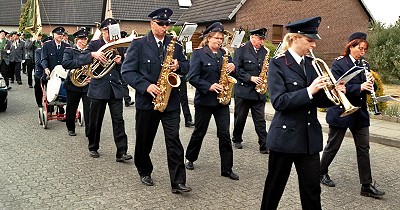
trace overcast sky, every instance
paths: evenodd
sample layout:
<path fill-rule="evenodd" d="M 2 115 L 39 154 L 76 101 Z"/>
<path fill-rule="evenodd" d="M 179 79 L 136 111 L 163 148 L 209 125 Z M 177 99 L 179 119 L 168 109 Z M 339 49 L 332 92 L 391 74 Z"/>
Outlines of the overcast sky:
<path fill-rule="evenodd" d="M 370 11 L 375 19 L 376 20 L 380 22 L 384 23 L 387 25 L 393 24 L 398 20 L 400 15 L 400 11 L 398 6 L 400 2 L 399 0 L 363 0 L 367 7 Z"/>

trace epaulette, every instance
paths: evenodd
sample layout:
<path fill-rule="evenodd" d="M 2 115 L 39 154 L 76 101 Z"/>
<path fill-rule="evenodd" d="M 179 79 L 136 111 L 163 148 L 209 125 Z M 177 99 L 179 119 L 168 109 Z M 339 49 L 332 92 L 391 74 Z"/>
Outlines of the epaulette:
<path fill-rule="evenodd" d="M 244 47 L 246 44 L 247 43 L 243 43 L 238 47 Z"/>
<path fill-rule="evenodd" d="M 344 58 L 344 56 L 340 56 L 336 58 L 334 59 L 336 60 L 340 60 Z"/>
<path fill-rule="evenodd" d="M 199 47 L 197 48 L 192 49 L 194 50 L 199 50 L 203 48 L 204 47 Z"/>
<path fill-rule="evenodd" d="M 72 49 L 72 47 L 68 46 L 69 47 L 65 47 L 65 49 Z"/>
<path fill-rule="evenodd" d="M 283 53 L 279 53 L 281 54 L 277 54 L 275 57 L 274 55 L 274 59 L 277 59 L 285 56 L 285 54 Z"/>
<path fill-rule="evenodd" d="M 43 43 L 45 43 L 53 41 L 54 40 L 48 40 Z"/>

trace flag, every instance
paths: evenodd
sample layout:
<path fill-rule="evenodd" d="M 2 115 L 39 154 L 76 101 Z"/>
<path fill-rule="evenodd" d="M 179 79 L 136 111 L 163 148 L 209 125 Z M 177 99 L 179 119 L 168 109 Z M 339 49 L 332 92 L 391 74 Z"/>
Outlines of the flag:
<path fill-rule="evenodd" d="M 36 37 L 40 34 L 42 30 L 42 26 L 39 7 L 39 1 L 37 0 L 27 0 L 24 7 L 22 12 L 21 13 L 19 25 L 19 31 L 27 32 L 32 34 L 35 38 Z"/>

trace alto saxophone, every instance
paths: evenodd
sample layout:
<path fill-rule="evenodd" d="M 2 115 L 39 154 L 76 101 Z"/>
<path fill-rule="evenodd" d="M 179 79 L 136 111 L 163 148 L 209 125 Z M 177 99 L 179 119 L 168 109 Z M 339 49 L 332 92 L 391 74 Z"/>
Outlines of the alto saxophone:
<path fill-rule="evenodd" d="M 170 66 L 173 61 L 173 57 L 175 48 L 175 44 L 177 40 L 177 37 L 174 37 L 169 44 L 167 48 L 166 56 L 162 65 L 162 67 L 157 84 L 157 85 L 160 89 L 161 94 L 156 95 L 153 99 L 152 103 L 154 104 L 154 110 L 159 110 L 157 111 L 163 112 L 166 108 L 167 107 L 171 91 L 173 87 L 177 87 L 179 86 L 181 82 L 180 78 L 177 74 L 172 72 L 171 66 Z"/>
<path fill-rule="evenodd" d="M 223 89 L 222 91 L 218 93 L 217 98 L 220 104 L 225 105 L 229 104 L 229 103 L 231 99 L 233 87 L 237 80 L 228 74 L 227 70 L 228 66 L 228 53 L 226 49 L 226 52 L 223 57 L 223 61 L 219 83 L 222 87 L 223 85 Z"/>
<path fill-rule="evenodd" d="M 268 88 L 267 73 L 268 73 L 269 59 L 270 50 L 269 50 L 265 47 L 264 47 L 267 51 L 267 53 L 264 59 L 262 68 L 259 76 L 262 80 L 262 82 L 261 84 L 257 84 L 255 88 L 257 92 L 261 94 L 265 94 L 267 92 Z"/>

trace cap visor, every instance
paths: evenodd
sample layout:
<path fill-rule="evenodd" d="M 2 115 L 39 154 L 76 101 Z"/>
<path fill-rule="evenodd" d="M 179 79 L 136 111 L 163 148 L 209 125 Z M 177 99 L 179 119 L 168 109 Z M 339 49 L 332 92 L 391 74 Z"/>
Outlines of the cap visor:
<path fill-rule="evenodd" d="M 319 40 L 322 38 L 317 34 L 302 34 L 305 36 L 312 39 Z"/>
<path fill-rule="evenodd" d="M 64 33 L 60 31 L 57 31 L 56 34 L 61 35 L 65 34 Z"/>

